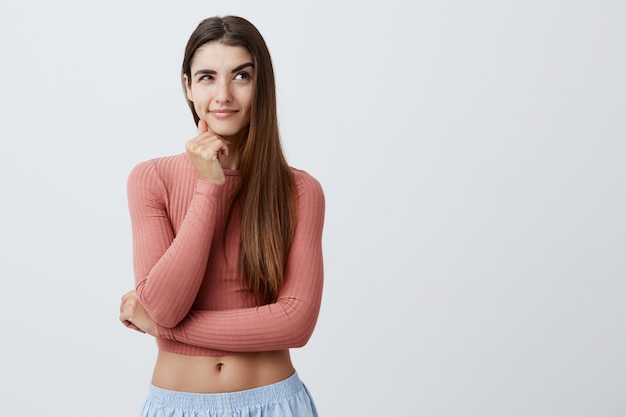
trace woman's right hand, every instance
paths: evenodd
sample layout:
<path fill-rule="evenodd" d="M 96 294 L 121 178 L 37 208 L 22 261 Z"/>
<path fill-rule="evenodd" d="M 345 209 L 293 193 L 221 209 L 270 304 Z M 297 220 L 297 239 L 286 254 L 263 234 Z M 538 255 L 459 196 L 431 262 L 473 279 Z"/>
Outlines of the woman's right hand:
<path fill-rule="evenodd" d="M 228 156 L 228 148 L 229 142 L 217 135 L 209 129 L 207 124 L 204 120 L 200 120 L 198 124 L 198 136 L 190 140 L 186 144 L 186 151 L 190 158 L 198 174 L 198 178 L 203 180 L 222 185 L 225 181 L 225 176 L 220 161 L 221 156 Z"/>
<path fill-rule="evenodd" d="M 140 302 L 135 290 L 131 290 L 125 294 L 122 298 L 120 306 L 120 321 L 127 327 L 142 333 L 147 333 L 155 337 L 159 337 L 157 324 L 154 321 L 148 314 L 143 306 Z"/>

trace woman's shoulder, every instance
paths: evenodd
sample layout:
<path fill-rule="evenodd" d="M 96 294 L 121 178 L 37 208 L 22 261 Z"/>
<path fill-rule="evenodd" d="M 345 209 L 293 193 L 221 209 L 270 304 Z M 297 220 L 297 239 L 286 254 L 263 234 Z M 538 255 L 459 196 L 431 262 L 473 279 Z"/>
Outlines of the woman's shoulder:
<path fill-rule="evenodd" d="M 138 169 L 142 169 L 148 168 L 152 169 L 161 170 L 171 168 L 182 165 L 186 165 L 190 162 L 186 153 L 180 153 L 180 154 L 157 157 L 151 158 L 140 162 L 136 164 L 133 170 Z"/>
<path fill-rule="evenodd" d="M 189 167 L 190 162 L 186 153 L 179 153 L 181 154 L 151 158 L 138 163 L 131 169 L 131 176 L 142 174 L 144 175 L 149 174 L 157 174 L 166 175 L 169 173 L 181 171 L 186 171 Z"/>
<path fill-rule="evenodd" d="M 186 153 L 181 154 L 151 158 L 137 163 L 132 169 L 128 178 L 129 183 L 143 184 L 151 188 L 157 186 L 163 185 L 169 187 L 172 183 L 176 183 L 192 178 L 195 173 Z"/>
<path fill-rule="evenodd" d="M 296 186 L 297 192 L 299 196 L 307 195 L 317 200 L 321 200 L 323 202 L 324 198 L 324 194 L 322 186 L 316 178 L 306 171 L 301 169 L 290 167 L 294 180 Z"/>
<path fill-rule="evenodd" d="M 304 170 L 293 167 L 290 167 L 294 179 L 297 186 L 319 188 L 321 191 L 321 185 L 319 181 L 313 176 L 311 174 Z"/>

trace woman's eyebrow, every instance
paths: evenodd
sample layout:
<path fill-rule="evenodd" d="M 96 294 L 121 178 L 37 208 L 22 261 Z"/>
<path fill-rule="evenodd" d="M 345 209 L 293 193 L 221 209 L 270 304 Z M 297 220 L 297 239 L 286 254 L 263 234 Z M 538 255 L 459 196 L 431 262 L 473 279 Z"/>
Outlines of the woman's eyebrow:
<path fill-rule="evenodd" d="M 234 73 L 239 71 L 249 66 L 251 66 L 254 70 L 254 64 L 252 63 L 245 63 L 243 64 L 238 66 L 232 70 L 231 69 L 231 73 Z"/>
<path fill-rule="evenodd" d="M 202 75 L 210 74 L 213 75 L 218 73 L 214 70 L 206 69 L 203 69 L 196 71 L 193 76 Z"/>
<path fill-rule="evenodd" d="M 200 69 L 194 73 L 194 76 L 201 75 L 213 75 L 217 74 L 217 71 L 210 69 Z M 232 70 L 231 69 L 231 73 L 235 73 L 247 67 L 252 67 L 254 70 L 254 64 L 252 63 L 245 63 L 243 64 L 238 66 Z"/>

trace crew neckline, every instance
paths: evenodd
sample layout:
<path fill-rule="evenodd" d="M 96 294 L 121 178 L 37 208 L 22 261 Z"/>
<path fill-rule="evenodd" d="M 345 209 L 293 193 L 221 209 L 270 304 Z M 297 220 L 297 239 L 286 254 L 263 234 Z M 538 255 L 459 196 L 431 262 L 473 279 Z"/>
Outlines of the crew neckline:
<path fill-rule="evenodd" d="M 231 169 L 223 168 L 224 175 L 227 176 L 240 176 L 240 170 L 238 169 Z"/>

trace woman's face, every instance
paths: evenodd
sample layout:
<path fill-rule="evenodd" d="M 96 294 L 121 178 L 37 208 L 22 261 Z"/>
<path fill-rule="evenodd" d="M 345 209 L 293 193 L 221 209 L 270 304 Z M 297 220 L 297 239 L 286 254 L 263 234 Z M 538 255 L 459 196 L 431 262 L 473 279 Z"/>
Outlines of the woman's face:
<path fill-rule="evenodd" d="M 238 136 L 245 134 L 250 122 L 250 112 L 255 88 L 254 77 L 255 71 L 253 58 L 246 48 L 238 46 L 228 46 L 216 41 L 205 44 L 197 49 L 191 61 L 191 79 L 184 75 L 187 97 L 191 101 L 198 116 L 207 123 L 208 127 L 215 133 L 225 138 L 234 139 Z"/>

